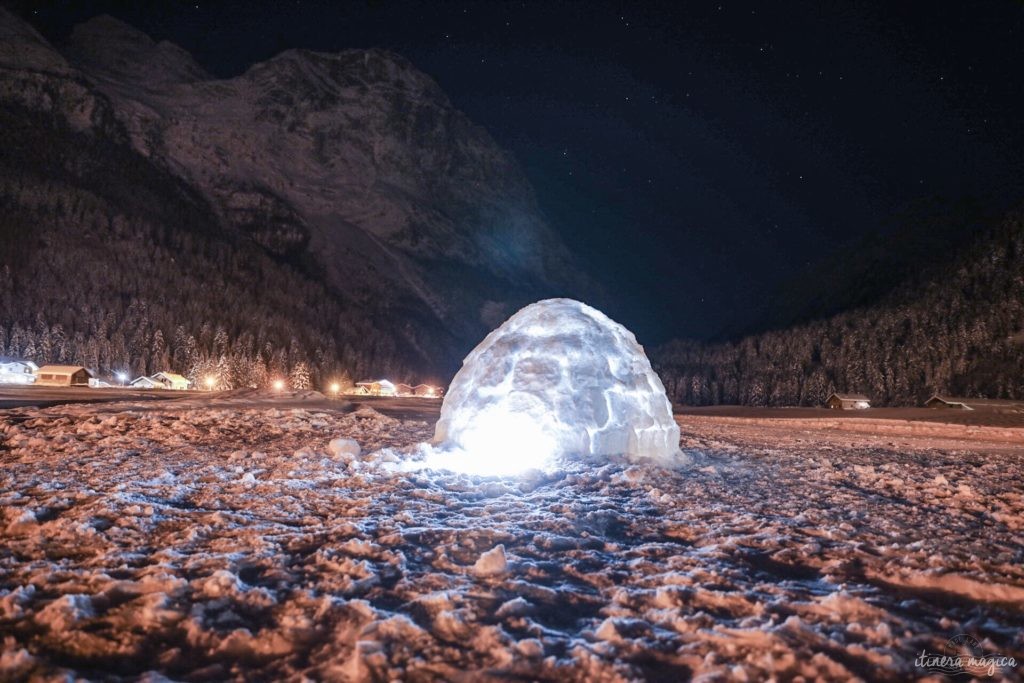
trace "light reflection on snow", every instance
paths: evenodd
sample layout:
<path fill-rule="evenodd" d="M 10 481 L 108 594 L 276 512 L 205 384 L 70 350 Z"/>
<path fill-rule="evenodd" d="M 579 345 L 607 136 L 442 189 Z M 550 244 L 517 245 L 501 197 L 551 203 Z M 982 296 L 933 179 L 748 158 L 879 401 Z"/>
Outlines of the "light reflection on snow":
<path fill-rule="evenodd" d="M 482 413 L 462 435 L 463 448 L 433 449 L 424 461 L 428 467 L 484 476 L 504 476 L 517 474 L 534 469 L 544 471 L 553 467 L 556 445 L 555 440 L 540 422 L 523 413 L 507 412 L 495 409 Z"/>

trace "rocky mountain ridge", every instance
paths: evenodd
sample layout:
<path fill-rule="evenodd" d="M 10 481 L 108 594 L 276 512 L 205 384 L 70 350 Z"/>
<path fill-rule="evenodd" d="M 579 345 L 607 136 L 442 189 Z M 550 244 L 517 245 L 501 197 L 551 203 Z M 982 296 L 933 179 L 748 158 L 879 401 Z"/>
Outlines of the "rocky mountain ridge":
<path fill-rule="evenodd" d="M 250 242 L 279 267 L 318 282 L 342 310 L 357 310 L 384 335 L 392 335 L 400 362 L 448 372 L 489 328 L 521 304 L 543 296 L 580 294 L 593 287 L 539 211 L 531 187 L 513 158 L 499 148 L 485 131 L 455 109 L 436 83 L 401 57 L 381 50 L 349 50 L 334 54 L 289 49 L 233 78 L 213 79 L 187 52 L 167 42 L 158 42 L 112 17 L 97 17 L 75 28 L 66 46 L 56 50 L 27 23 L 0 8 L 0 101 L 35 114 L 44 113 L 71 129 L 125 147 L 170 175 L 207 204 L 220 228 Z"/>

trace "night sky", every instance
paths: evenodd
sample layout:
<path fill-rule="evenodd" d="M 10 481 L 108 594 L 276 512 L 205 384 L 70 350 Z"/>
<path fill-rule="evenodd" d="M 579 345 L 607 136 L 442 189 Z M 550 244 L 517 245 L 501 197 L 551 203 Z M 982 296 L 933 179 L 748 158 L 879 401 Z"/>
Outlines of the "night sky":
<path fill-rule="evenodd" d="M 282 50 L 295 47 L 331 51 L 354 47 L 384 47 L 402 54 L 435 79 L 457 105 L 518 157 L 534 186 L 545 214 L 591 271 L 619 295 L 608 311 L 650 344 L 675 336 L 708 336 L 749 323 L 778 283 L 872 231 L 892 230 L 896 211 L 923 198 L 975 196 L 997 208 L 1024 199 L 1024 3 L 1012 2 L 812 2 L 529 3 L 327 2 L 260 3 L 15 3 L 15 9 L 58 45 L 74 24 L 105 11 L 152 35 L 181 45 L 217 76 L 232 76 Z"/>

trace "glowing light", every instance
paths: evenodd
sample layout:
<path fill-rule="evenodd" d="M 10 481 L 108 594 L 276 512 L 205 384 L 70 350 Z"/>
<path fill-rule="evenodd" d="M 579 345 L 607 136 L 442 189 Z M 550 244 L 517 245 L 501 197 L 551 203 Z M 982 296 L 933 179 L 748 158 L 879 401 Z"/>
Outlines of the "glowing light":
<path fill-rule="evenodd" d="M 332 394 L 338 394 L 340 390 L 340 386 L 339 384 L 335 382 L 330 385 L 330 390 Z"/>
<path fill-rule="evenodd" d="M 212 376 L 208 376 L 204 379 L 204 383 L 208 390 L 212 391 L 216 383 L 216 378 Z"/>
<path fill-rule="evenodd" d="M 508 412 L 498 409 L 483 414 L 462 434 L 461 447 L 436 455 L 430 465 L 438 469 L 445 469 L 484 476 L 503 476 L 519 474 L 531 470 L 547 470 L 553 466 L 557 445 L 556 441 L 544 424 L 523 413 Z"/>
<path fill-rule="evenodd" d="M 273 387 L 274 391 L 282 391 L 285 386 L 284 380 L 278 379 L 273 381 Z"/>
<path fill-rule="evenodd" d="M 118 372 L 116 375 L 117 379 L 123 384 L 127 381 L 128 377 L 126 373 L 122 372 Z"/>

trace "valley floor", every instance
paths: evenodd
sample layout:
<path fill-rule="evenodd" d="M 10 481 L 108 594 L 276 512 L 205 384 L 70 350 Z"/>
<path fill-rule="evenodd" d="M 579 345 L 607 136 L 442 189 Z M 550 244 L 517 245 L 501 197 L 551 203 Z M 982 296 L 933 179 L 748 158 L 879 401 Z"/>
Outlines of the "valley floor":
<path fill-rule="evenodd" d="M 377 402 L 346 411 L 342 404 L 261 405 L 253 401 L 186 401 L 64 406 L 0 411 L 0 680 L 70 673 L 91 678 L 202 680 L 250 679 L 403 680 L 679 680 L 702 675 L 731 679 L 796 678 L 895 680 L 927 676 L 919 655 L 946 652 L 969 635 L 975 653 L 1015 657 L 1017 664 L 994 669 L 997 678 L 1020 679 L 1024 667 L 1024 446 L 948 436 L 843 431 L 822 424 L 737 422 L 706 416 L 681 416 L 685 465 L 670 471 L 620 463 L 566 466 L 556 473 L 512 479 L 484 479 L 401 467 L 432 434 L 431 411 Z M 345 437 L 359 442 L 363 454 L 355 455 Z"/>

